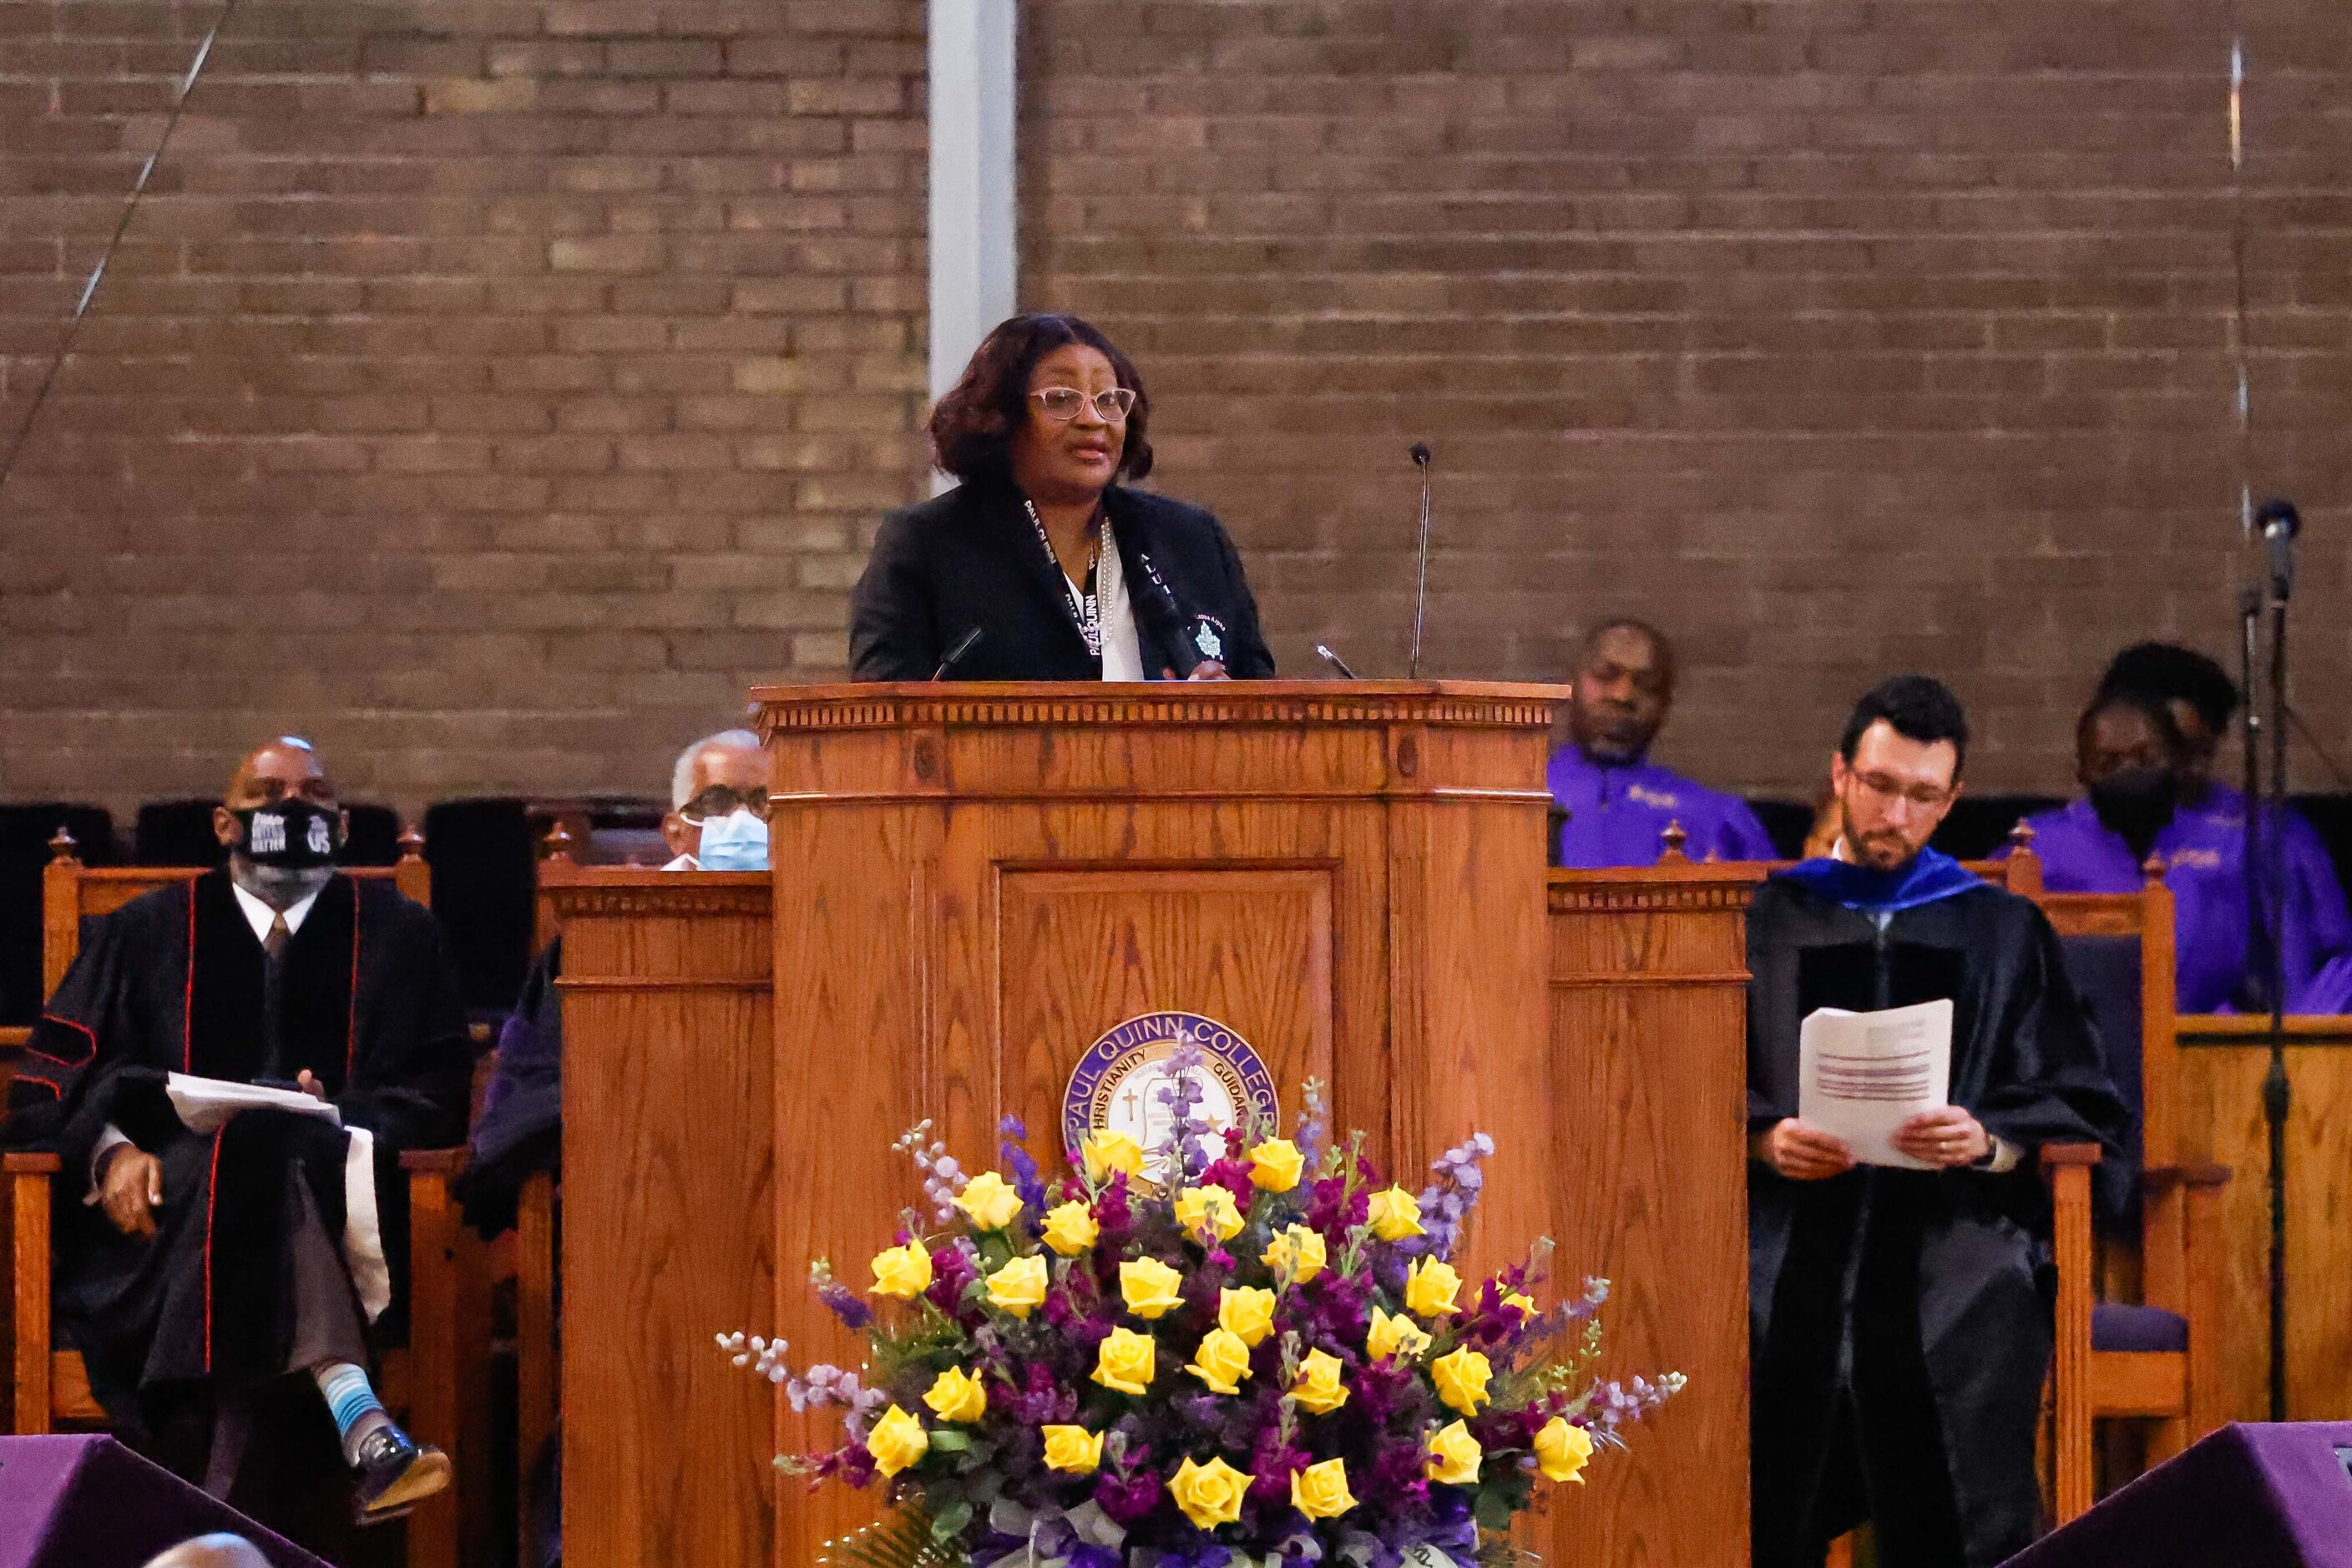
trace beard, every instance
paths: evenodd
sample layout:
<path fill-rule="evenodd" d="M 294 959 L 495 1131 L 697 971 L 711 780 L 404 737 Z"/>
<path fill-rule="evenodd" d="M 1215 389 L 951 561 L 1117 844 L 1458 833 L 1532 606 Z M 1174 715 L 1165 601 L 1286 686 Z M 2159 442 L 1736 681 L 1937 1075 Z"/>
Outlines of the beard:
<path fill-rule="evenodd" d="M 233 855 L 229 868 L 235 884 L 272 909 L 281 912 L 322 889 L 335 873 L 332 866 L 293 868 L 259 865 L 241 855 Z"/>
<path fill-rule="evenodd" d="M 1918 850 L 1905 835 L 1895 829 L 1880 829 L 1865 835 L 1856 835 L 1849 824 L 1844 836 L 1847 850 L 1854 863 L 1870 869 L 1884 872 L 1899 871 L 1917 857 Z"/>

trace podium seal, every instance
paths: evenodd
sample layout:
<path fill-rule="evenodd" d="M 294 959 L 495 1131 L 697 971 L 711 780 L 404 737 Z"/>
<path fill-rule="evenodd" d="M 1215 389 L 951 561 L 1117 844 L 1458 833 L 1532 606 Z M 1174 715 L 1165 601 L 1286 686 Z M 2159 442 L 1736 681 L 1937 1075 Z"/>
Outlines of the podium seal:
<path fill-rule="evenodd" d="M 1276 1126 L 1281 1110 L 1269 1070 L 1252 1046 L 1227 1026 L 1200 1015 L 1171 1010 L 1143 1015 L 1117 1025 L 1091 1044 L 1074 1069 L 1064 1099 L 1063 1127 L 1066 1149 L 1074 1152 L 1094 1133 L 1118 1130 L 1134 1138 L 1147 1152 L 1147 1174 L 1157 1182 L 1167 1163 L 1170 1114 L 1160 1094 L 1172 1081 L 1167 1061 L 1188 1040 L 1201 1047 L 1203 1063 L 1192 1075 L 1199 1094 L 1199 1117 L 1217 1134 L 1258 1121 Z M 1223 1155 L 1222 1142 L 1202 1141 L 1207 1160 Z"/>

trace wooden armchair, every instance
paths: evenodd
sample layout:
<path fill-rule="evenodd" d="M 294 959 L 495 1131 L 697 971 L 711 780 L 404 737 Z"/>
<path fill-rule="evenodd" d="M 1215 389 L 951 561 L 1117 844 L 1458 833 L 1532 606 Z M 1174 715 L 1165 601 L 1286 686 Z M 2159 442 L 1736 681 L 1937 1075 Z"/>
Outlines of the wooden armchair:
<path fill-rule="evenodd" d="M 479 1459 L 488 1450 L 486 1304 L 483 1271 L 468 1256 L 476 1245 L 462 1225 L 450 1188 L 466 1158 L 461 1149 L 404 1152 L 411 1214 L 409 1342 L 383 1355 L 383 1393 L 417 1436 L 448 1451 L 457 1473 L 451 1491 L 421 1506 L 406 1521 L 409 1568 L 457 1568 L 462 1541 L 479 1540 L 473 1521 L 488 1519 Z M 11 1433 L 31 1435 L 105 1422 L 79 1353 L 52 1343 L 50 1278 L 51 1189 L 60 1165 L 54 1153 L 8 1153 L 0 1157 L 0 1177 L 7 1184 Z M 82 919 L 112 911 L 149 890 L 193 879 L 200 870 L 182 868 L 85 868 L 75 857 L 71 837 L 60 831 L 44 876 L 44 991 L 53 992 L 79 951 Z M 390 879 L 406 897 L 429 905 L 429 881 L 417 835 L 402 836 L 402 858 L 393 868 L 348 868 L 346 874 L 361 879 Z"/>
<path fill-rule="evenodd" d="M 2064 944 L 2068 971 L 2095 1019 L 2118 1087 L 2139 1112 L 2136 1240 L 2127 1238 L 2101 1252 L 2093 1229 L 2093 1186 L 2101 1152 L 2094 1145 L 2059 1145 L 2042 1151 L 2053 1197 L 2058 1278 L 2053 1405 L 2053 1510 L 2061 1524 L 2088 1510 L 2094 1500 L 2093 1423 L 2103 1418 L 2153 1421 L 2149 1458 L 2160 1462 L 2223 1423 L 2225 1400 L 2220 1355 L 2221 1193 L 2230 1175 L 2226 1168 L 2184 1162 L 2175 1018 L 2174 911 L 2159 863 L 2151 861 L 2145 887 L 2129 894 L 2035 894 Z M 2137 1302 L 2127 1299 L 2136 1274 Z"/>

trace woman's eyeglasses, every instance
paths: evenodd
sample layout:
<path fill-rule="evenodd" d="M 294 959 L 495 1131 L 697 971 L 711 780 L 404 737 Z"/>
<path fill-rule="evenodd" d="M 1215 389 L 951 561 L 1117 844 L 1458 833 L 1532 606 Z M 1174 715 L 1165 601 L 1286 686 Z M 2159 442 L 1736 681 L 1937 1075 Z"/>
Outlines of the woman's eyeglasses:
<path fill-rule="evenodd" d="M 1075 419 L 1090 402 L 1097 417 L 1108 424 L 1123 423 L 1136 402 L 1137 394 L 1128 387 L 1112 387 L 1090 397 L 1082 391 L 1068 387 L 1051 387 L 1032 391 L 1028 397 L 1038 404 L 1046 418 L 1063 424 Z"/>

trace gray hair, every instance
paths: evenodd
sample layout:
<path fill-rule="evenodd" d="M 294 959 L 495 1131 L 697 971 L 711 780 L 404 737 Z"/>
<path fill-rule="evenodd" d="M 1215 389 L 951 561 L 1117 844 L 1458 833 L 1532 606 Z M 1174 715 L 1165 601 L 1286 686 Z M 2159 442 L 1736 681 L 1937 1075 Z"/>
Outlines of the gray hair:
<path fill-rule="evenodd" d="M 671 796 L 673 809 L 682 810 L 693 797 L 692 775 L 696 758 L 707 749 L 716 746 L 757 751 L 761 744 L 758 735 L 750 730 L 737 727 L 717 732 L 694 742 L 678 755 L 673 769 Z"/>

